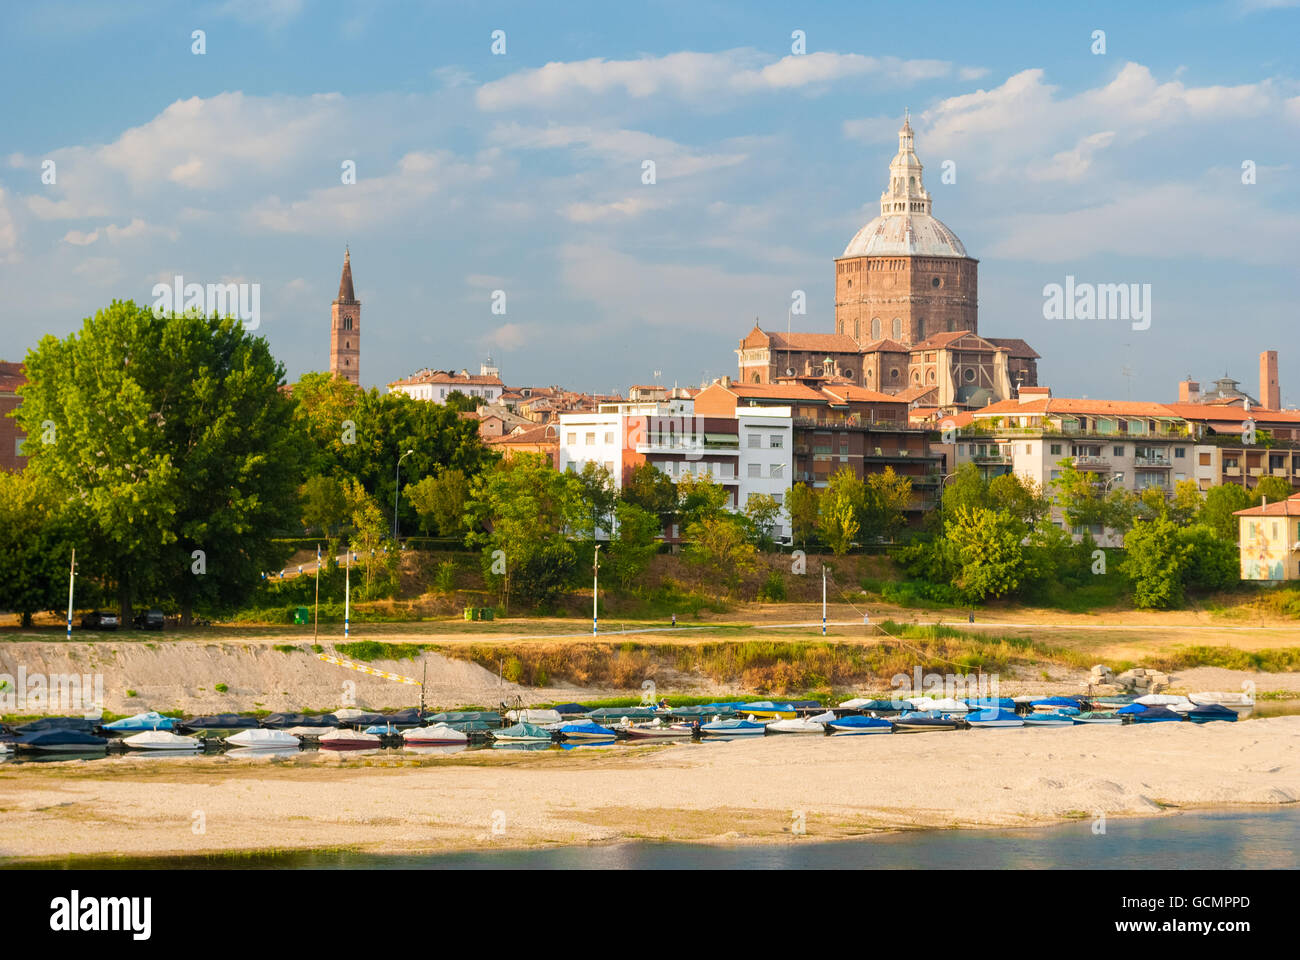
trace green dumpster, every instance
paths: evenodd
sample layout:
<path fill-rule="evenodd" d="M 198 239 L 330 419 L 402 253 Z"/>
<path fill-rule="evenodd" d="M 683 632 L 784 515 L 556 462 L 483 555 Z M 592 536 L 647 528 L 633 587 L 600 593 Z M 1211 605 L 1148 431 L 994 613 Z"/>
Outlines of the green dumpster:
<path fill-rule="evenodd" d="M 475 608 L 469 607 L 465 607 L 463 613 L 465 621 L 470 621 L 475 619 Z"/>
<path fill-rule="evenodd" d="M 482 608 L 480 612 L 481 614 L 481 619 L 490 621 L 494 619 L 494 608 Z"/>
<path fill-rule="evenodd" d="M 295 612 L 294 617 L 294 623 L 300 625 L 304 625 L 310 622 L 310 612 L 308 608 L 304 607 L 298 607 Z"/>

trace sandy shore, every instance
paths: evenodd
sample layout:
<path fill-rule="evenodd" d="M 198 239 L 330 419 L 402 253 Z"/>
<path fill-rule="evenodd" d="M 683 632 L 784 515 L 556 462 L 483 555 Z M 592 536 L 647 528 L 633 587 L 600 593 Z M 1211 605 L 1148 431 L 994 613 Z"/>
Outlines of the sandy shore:
<path fill-rule="evenodd" d="M 848 738 L 768 737 L 758 741 L 535 752 L 479 751 L 445 757 L 355 756 L 303 753 L 285 761 L 223 757 L 174 759 L 127 757 L 70 764 L 0 765 L 0 857 L 48 857 L 72 854 L 201 854 L 240 850 L 345 847 L 381 852 L 408 852 L 646 839 L 721 842 L 767 842 L 842 838 L 894 829 L 1017 826 L 1106 817 L 1167 815 L 1180 809 L 1235 805 L 1275 806 L 1300 801 L 1300 716 L 1223 723 L 956 732 Z"/>

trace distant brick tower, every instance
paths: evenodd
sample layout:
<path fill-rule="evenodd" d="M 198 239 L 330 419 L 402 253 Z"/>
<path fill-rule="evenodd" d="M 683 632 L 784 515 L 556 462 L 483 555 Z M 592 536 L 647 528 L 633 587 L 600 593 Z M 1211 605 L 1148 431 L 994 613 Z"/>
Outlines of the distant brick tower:
<path fill-rule="evenodd" d="M 345 255 L 340 282 L 338 298 L 332 303 L 330 349 L 330 372 L 349 381 L 355 385 L 359 385 L 360 329 L 360 303 L 355 297 L 350 261 L 350 252 L 345 247 Z"/>
<path fill-rule="evenodd" d="M 1259 400 L 1266 409 L 1275 410 L 1281 409 L 1281 401 L 1278 368 L 1278 353 L 1274 349 L 1260 353 L 1260 375 Z"/>

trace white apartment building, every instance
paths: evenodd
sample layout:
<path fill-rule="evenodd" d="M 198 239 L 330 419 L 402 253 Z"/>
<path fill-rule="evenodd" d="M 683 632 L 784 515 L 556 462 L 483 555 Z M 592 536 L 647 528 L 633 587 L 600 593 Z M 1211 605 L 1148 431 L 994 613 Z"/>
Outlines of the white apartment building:
<path fill-rule="evenodd" d="M 1050 495 L 1052 481 L 1060 477 L 1063 459 L 1072 459 L 1077 470 L 1095 473 L 1106 491 L 1118 486 L 1137 493 L 1153 487 L 1170 496 L 1178 482 L 1196 478 L 1196 443 L 1184 420 L 1162 404 L 1051 397 L 1048 388 L 1022 388 L 1020 396 L 972 411 L 972 430 L 961 430 L 955 441 L 955 467 L 973 461 L 987 477 L 1012 472 L 1039 485 Z M 1096 526 L 1090 531 L 1101 545 L 1118 546 L 1123 542 L 1120 533 Z M 1053 519 L 1060 527 L 1066 525 L 1058 510 L 1053 507 Z M 1085 531 L 1077 528 L 1070 532 L 1081 537 Z"/>
<path fill-rule="evenodd" d="M 409 377 L 388 384 L 390 391 L 404 393 L 414 398 L 443 404 L 454 391 L 469 397 L 479 398 L 486 404 L 497 403 L 505 388 L 495 368 L 485 365 L 481 368 L 489 372 L 472 375 L 463 369 L 458 373 L 447 371 L 424 369 Z"/>

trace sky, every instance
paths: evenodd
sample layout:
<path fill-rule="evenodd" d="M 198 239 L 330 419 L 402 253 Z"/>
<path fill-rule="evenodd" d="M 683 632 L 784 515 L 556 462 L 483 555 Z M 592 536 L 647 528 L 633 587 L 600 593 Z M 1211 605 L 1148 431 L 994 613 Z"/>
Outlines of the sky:
<path fill-rule="evenodd" d="M 1025 339 L 1042 355 L 1038 378 L 1058 395 L 1173 401 L 1179 380 L 1232 375 L 1257 394 L 1259 351 L 1279 350 L 1283 405 L 1300 404 L 1297 283 L 1300 248 L 1300 0 L 1072 4 L 654 3 L 440 3 L 231 0 L 186 4 L 146 0 L 52 0 L 7 6 L 0 42 L 0 80 L 6 93 L 0 142 L 0 357 L 17 361 L 47 333 L 63 338 L 115 298 L 151 303 L 156 282 L 258 283 L 263 334 L 290 378 L 328 367 L 328 322 L 346 244 L 362 309 L 362 384 L 381 386 L 424 367 L 473 371 L 490 354 L 507 382 L 622 393 L 633 383 L 693 384 L 736 372 L 736 344 L 754 325 L 784 331 L 794 290 L 806 292 L 807 314 L 790 318 L 795 330 L 834 332 L 833 260 L 878 209 L 904 110 L 910 110 L 934 210 L 979 261 L 980 333 Z M 1126 320 L 1045 319 L 1045 286 L 1074 282 L 1150 284 L 1151 319 L 1145 330 Z"/>

